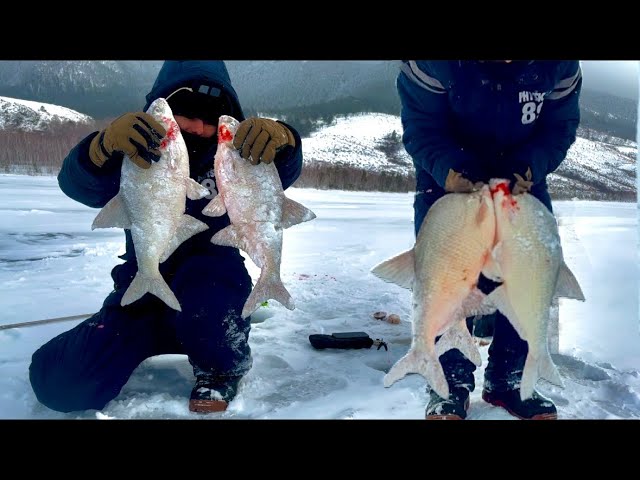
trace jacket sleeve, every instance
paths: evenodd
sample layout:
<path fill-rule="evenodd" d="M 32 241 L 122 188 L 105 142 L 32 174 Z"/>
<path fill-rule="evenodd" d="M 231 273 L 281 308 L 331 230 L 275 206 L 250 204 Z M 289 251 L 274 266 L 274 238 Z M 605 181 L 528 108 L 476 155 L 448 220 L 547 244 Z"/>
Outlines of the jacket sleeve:
<path fill-rule="evenodd" d="M 565 61 L 560 69 L 555 86 L 552 92 L 546 95 L 539 118 L 536 122 L 536 130 L 533 137 L 510 152 L 505 152 L 506 163 L 524 167 L 530 167 L 532 172 L 532 180 L 534 184 L 542 182 L 548 174 L 557 169 L 566 156 L 569 149 L 576 139 L 576 134 L 580 119 L 579 97 L 582 85 L 582 75 L 579 61 Z"/>
<path fill-rule="evenodd" d="M 278 153 L 274 161 L 280 177 L 284 191 L 288 188 L 297 180 L 301 173 L 303 160 L 302 147 L 302 142 L 299 133 L 291 126 L 283 122 L 279 121 L 291 131 L 295 139 L 296 145 L 292 148 L 286 148 Z"/>
<path fill-rule="evenodd" d="M 431 62 L 402 61 L 401 70 L 397 78 L 396 85 L 401 103 L 401 119 L 403 130 L 403 142 L 406 150 L 412 158 L 416 166 L 423 169 L 431 175 L 440 186 L 444 187 L 446 178 L 450 167 L 468 177 L 469 170 L 477 164 L 475 155 L 462 147 L 455 137 L 451 122 L 451 115 L 447 91 L 436 75 Z"/>
<path fill-rule="evenodd" d="M 89 158 L 89 148 L 91 141 L 98 132 L 93 132 L 83 139 L 72 149 L 64 160 L 57 178 L 60 188 L 68 197 L 92 208 L 101 208 L 118 193 L 119 189 L 122 160 L 123 156 L 119 154 L 115 154 L 101 167 L 96 166 Z"/>

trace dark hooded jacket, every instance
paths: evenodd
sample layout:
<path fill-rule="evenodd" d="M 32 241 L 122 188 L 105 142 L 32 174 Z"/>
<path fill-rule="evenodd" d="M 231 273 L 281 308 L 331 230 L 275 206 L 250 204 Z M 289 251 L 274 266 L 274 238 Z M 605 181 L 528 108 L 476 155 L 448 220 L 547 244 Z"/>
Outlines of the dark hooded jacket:
<path fill-rule="evenodd" d="M 89 159 L 89 147 L 92 140 L 99 132 L 93 132 L 77 144 L 64 160 L 57 179 L 61 190 L 72 199 L 94 208 L 101 208 L 118 193 L 123 155 L 116 152 L 102 167 L 98 167 Z M 208 224 L 210 228 L 186 240 L 161 267 L 161 272 L 169 274 L 188 255 L 236 255 L 241 264 L 242 258 L 237 250 L 211 244 L 210 239 L 219 230 L 231 224 L 228 215 L 217 217 L 205 217 L 201 212 L 216 192 L 213 166 L 217 143 L 213 142 L 211 147 L 198 158 L 190 158 L 190 176 L 211 190 L 212 196 L 199 200 L 186 199 L 186 213 Z M 237 94 L 232 85 L 226 66 L 223 61 L 165 61 L 152 88 L 146 97 L 145 111 L 156 98 L 165 97 L 181 87 L 202 84 L 219 87 L 231 102 L 231 111 L 227 113 L 239 120 L 245 120 Z M 292 132 L 296 140 L 296 146 L 279 152 L 274 161 L 285 189 L 292 185 L 300 174 L 302 166 L 302 153 L 300 136 L 294 128 L 285 124 Z M 125 229 L 126 251 L 121 258 L 127 261 L 123 281 L 127 283 L 136 271 L 135 252 L 130 231 Z M 116 280 L 116 273 L 117 265 L 112 274 Z"/>
<path fill-rule="evenodd" d="M 470 166 L 486 175 L 471 180 L 485 180 L 492 177 L 511 178 L 515 166 L 527 166 L 531 168 L 534 185 L 544 183 L 546 176 L 555 170 L 565 158 L 568 150 L 575 140 L 580 118 L 579 99 L 582 82 L 581 68 L 578 61 L 516 61 L 511 63 L 472 61 L 403 61 L 397 81 L 397 87 L 402 106 L 401 118 L 404 131 L 403 138 L 405 147 L 415 163 L 419 190 L 431 189 L 434 181 L 443 188 L 449 169 L 463 172 Z"/>

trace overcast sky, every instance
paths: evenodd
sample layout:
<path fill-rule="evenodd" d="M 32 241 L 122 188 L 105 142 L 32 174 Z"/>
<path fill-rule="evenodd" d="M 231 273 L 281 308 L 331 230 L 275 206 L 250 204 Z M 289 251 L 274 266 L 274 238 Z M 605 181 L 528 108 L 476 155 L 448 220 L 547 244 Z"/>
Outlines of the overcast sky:
<path fill-rule="evenodd" d="M 638 81 L 639 61 L 632 61 L 591 60 L 589 61 L 582 61 L 583 77 L 583 87 L 587 88 L 615 94 L 622 97 L 636 99 L 638 98 Z"/>

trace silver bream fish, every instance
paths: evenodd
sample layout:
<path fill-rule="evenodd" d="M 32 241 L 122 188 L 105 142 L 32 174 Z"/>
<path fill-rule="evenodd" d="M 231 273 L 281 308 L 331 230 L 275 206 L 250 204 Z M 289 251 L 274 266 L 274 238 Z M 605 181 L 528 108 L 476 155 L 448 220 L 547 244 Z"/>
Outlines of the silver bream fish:
<path fill-rule="evenodd" d="M 472 315 L 490 313 L 496 309 L 482 306 L 486 297 L 477 287 L 479 275 L 494 244 L 495 230 L 494 206 L 488 185 L 484 185 L 479 191 L 467 194 L 451 193 L 444 196 L 434 203 L 426 215 L 413 248 L 379 264 L 372 269 L 372 273 L 382 279 L 412 290 L 412 344 L 407 354 L 394 364 L 384 378 L 384 386 L 388 387 L 408 374 L 417 373 L 423 376 L 434 390 L 443 398 L 449 398 L 449 388 L 439 358 L 441 354 L 452 348 L 457 348 L 476 365 L 481 365 L 481 356 L 466 326 L 465 318 Z M 436 345 L 435 338 L 442 335 Z"/>
<path fill-rule="evenodd" d="M 528 193 L 511 195 L 508 180 L 492 179 L 490 183 L 496 218 L 496 244 L 482 273 L 487 277 L 503 283 L 489 294 L 485 301 L 492 304 L 506 316 L 520 337 L 528 343 L 528 350 L 520 386 L 520 396 L 523 401 L 532 396 L 537 379 L 541 377 L 559 386 L 563 386 L 562 380 L 550 356 L 548 348 L 548 327 L 551 304 L 554 296 L 584 301 L 585 297 L 574 275 L 564 262 L 560 238 L 555 217 L 537 198 Z"/>
<path fill-rule="evenodd" d="M 214 169 L 218 193 L 205 208 L 202 213 L 214 217 L 228 213 L 231 224 L 213 235 L 211 242 L 218 245 L 235 247 L 244 251 L 261 270 L 259 277 L 243 308 L 242 318 L 249 317 L 265 300 L 274 299 L 290 310 L 294 309 L 295 305 L 280 276 L 283 230 L 294 225 L 314 219 L 315 215 L 311 210 L 285 196 L 280 178 L 274 163 L 253 165 L 242 157 L 232 143 L 239 124 L 235 118 L 224 115 L 219 118 L 218 131 L 218 146 L 214 161 Z"/>
<path fill-rule="evenodd" d="M 190 178 L 189 159 L 185 143 L 168 103 L 162 97 L 150 104 L 147 112 L 166 127 L 167 133 L 160 146 L 161 158 L 147 169 L 138 168 L 125 154 L 122 164 L 120 190 L 102 209 L 93 221 L 92 229 L 114 227 L 130 229 L 139 270 L 122 298 L 121 305 L 125 306 L 139 299 L 146 293 L 152 293 L 174 309 L 181 312 L 181 305 L 159 272 L 159 264 L 165 261 L 184 241 L 209 228 L 206 224 L 185 213 L 186 198 L 197 200 L 209 195 L 209 190 Z"/>

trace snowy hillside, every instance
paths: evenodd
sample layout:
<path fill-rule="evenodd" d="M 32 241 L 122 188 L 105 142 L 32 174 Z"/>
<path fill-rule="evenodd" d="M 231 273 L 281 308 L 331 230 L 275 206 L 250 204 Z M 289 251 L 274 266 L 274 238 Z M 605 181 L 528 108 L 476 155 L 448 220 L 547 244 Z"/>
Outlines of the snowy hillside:
<path fill-rule="evenodd" d="M 637 143 L 584 131 L 593 139 L 588 139 L 579 137 L 569 150 L 567 158 L 560 168 L 549 177 L 549 187 L 553 196 L 565 198 L 624 200 L 635 198 L 636 186 L 636 165 Z M 384 152 L 376 148 L 384 137 L 395 131 L 398 135 L 402 135 L 400 116 L 374 113 L 340 117 L 331 125 L 325 127 L 303 140 L 303 151 L 306 165 L 317 162 L 337 164 L 370 171 L 391 171 L 409 175 L 413 170 L 411 159 L 404 149 L 400 148 L 394 158 L 390 160 Z"/>
<path fill-rule="evenodd" d="M 346 116 L 338 116 L 332 124 L 321 127 L 309 137 L 305 137 L 302 145 L 307 173 L 331 165 L 363 172 L 369 177 L 382 173 L 391 174 L 407 179 L 406 183 L 390 187 L 390 191 L 401 191 L 409 184 L 408 190 L 412 189 L 410 179 L 413 174 L 413 165 L 401 142 L 402 128 L 399 116 L 379 113 L 363 113 Z M 578 138 L 569 151 L 567 159 L 549 178 L 549 190 L 555 199 L 636 201 L 636 165 L 637 143 L 582 127 L 578 132 Z M 58 124 L 90 124 L 94 122 L 93 118 L 66 107 L 0 96 L 0 130 L 45 131 Z M 375 182 L 356 176 L 346 187 L 337 187 L 322 177 L 311 187 L 316 188 L 333 188 L 349 190 L 381 190 L 380 185 L 390 185 L 389 180 L 378 178 Z"/>
<path fill-rule="evenodd" d="M 605 199 L 626 192 L 635 193 L 636 185 L 636 160 L 637 144 L 630 146 L 616 145 L 578 138 L 569 150 L 567 160 L 549 177 L 550 189 L 551 193 L 561 193 L 561 189 L 568 188 L 574 192 L 569 194 L 578 198 Z"/>
<path fill-rule="evenodd" d="M 339 117 L 334 124 L 321 129 L 304 140 L 302 145 L 305 162 L 325 162 L 347 166 L 351 166 L 370 171 L 384 171 L 392 170 L 396 172 L 409 174 L 413 167 L 411 159 L 402 148 L 399 153 L 400 163 L 389 162 L 386 155 L 375 147 L 382 140 L 384 136 L 396 131 L 398 135 L 403 134 L 399 116 L 384 114 L 370 113 L 343 117 Z"/>
<path fill-rule="evenodd" d="M 76 124 L 88 124 L 93 122 L 93 118 L 63 106 L 6 97 L 0 97 L 0 130 L 11 129 L 16 129 L 24 131 L 41 131 L 46 130 L 57 124 L 73 123 Z"/>

